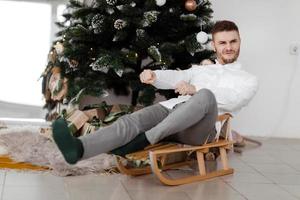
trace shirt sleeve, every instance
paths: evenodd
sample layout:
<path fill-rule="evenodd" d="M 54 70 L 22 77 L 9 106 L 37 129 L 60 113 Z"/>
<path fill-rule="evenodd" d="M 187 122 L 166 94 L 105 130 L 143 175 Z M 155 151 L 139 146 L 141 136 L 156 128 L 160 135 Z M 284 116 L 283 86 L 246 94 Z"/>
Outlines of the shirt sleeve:
<path fill-rule="evenodd" d="M 155 70 L 154 72 L 156 75 L 156 81 L 152 85 L 159 89 L 175 89 L 176 84 L 181 81 L 185 81 L 189 83 L 192 77 L 192 73 L 190 69 L 186 69 L 188 70 Z"/>
<path fill-rule="evenodd" d="M 216 87 L 208 88 L 215 94 L 218 104 L 219 109 L 223 110 L 227 112 L 235 112 L 239 111 L 242 107 L 246 106 L 254 96 L 256 93 L 258 89 L 258 81 L 256 77 L 251 75 L 238 87 L 234 88 L 230 88 Z"/>

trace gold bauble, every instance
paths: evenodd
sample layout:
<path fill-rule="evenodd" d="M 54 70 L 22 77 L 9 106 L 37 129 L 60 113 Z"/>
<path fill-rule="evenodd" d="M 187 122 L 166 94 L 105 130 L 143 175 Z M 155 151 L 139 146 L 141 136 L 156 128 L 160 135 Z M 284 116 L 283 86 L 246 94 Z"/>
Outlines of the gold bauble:
<path fill-rule="evenodd" d="M 193 11 L 197 8 L 197 4 L 195 0 L 186 0 L 185 4 L 185 8 L 189 11 Z"/>

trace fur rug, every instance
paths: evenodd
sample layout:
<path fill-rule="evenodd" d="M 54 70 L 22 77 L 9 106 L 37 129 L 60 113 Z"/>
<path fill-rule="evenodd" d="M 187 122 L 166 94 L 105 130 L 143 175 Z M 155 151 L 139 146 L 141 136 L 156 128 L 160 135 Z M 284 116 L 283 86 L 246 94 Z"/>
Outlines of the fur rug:
<path fill-rule="evenodd" d="M 18 162 L 28 162 L 32 164 L 50 167 L 52 169 L 51 172 L 59 176 L 84 175 L 94 173 L 101 173 L 106 171 L 106 170 L 115 166 L 115 162 L 113 156 L 106 154 L 102 154 L 92 158 L 82 161 L 81 161 L 74 165 L 67 164 L 58 149 L 56 145 L 49 139 L 39 134 L 39 127 L 35 126 L 17 126 L 15 127 L 9 127 L 6 129 L 0 129 L 0 147 L 4 149 L 10 156 L 13 159 Z"/>

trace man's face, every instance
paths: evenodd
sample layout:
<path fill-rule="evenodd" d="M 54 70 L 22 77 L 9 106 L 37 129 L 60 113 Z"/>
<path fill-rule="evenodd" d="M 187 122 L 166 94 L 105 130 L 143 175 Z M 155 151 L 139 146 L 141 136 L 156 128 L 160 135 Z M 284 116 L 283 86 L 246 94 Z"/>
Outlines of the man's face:
<path fill-rule="evenodd" d="M 213 39 L 212 44 L 213 48 L 216 52 L 217 56 L 217 59 L 220 64 L 227 64 L 232 63 L 237 60 L 238 57 L 240 52 L 240 44 L 241 42 L 239 34 L 237 31 L 224 31 L 222 32 L 218 32 L 213 35 Z"/>

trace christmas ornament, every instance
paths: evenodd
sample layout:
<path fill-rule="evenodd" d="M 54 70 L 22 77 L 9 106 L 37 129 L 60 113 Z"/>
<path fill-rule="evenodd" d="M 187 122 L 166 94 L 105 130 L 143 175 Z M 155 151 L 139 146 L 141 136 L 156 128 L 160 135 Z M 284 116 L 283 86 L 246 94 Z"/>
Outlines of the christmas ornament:
<path fill-rule="evenodd" d="M 58 55 L 61 55 L 63 53 L 64 49 L 63 44 L 60 42 L 56 42 L 56 45 L 55 43 L 54 47 Z"/>
<path fill-rule="evenodd" d="M 106 0 L 106 2 L 107 4 L 112 6 L 116 4 L 117 2 L 117 0 Z"/>
<path fill-rule="evenodd" d="M 198 33 L 197 32 L 196 38 L 199 43 L 204 44 L 208 41 L 208 34 L 202 31 Z"/>
<path fill-rule="evenodd" d="M 60 67 L 53 67 L 51 71 L 52 73 L 52 74 L 49 80 L 48 87 L 51 93 L 51 99 L 59 101 L 63 99 L 67 93 L 67 79 L 62 77 L 61 75 L 61 71 Z"/>
<path fill-rule="evenodd" d="M 144 13 L 143 27 L 146 27 L 151 25 L 151 24 L 156 22 L 158 18 L 158 15 L 161 13 L 158 11 L 149 11 Z"/>
<path fill-rule="evenodd" d="M 114 28 L 118 30 L 120 30 L 124 28 L 125 26 L 126 28 L 127 22 L 121 19 L 117 19 L 114 23 Z"/>
<path fill-rule="evenodd" d="M 166 1 L 167 0 L 156 0 L 156 4 L 157 6 L 161 6 L 165 5 Z"/>
<path fill-rule="evenodd" d="M 102 31 L 102 30 L 104 23 L 105 16 L 101 15 L 102 14 L 99 14 L 95 15 L 92 19 L 91 25 L 94 30 L 94 32 L 95 34 L 103 32 Z"/>
<path fill-rule="evenodd" d="M 185 8 L 189 11 L 193 11 L 197 8 L 197 4 L 195 0 L 187 0 L 185 3 Z"/>

